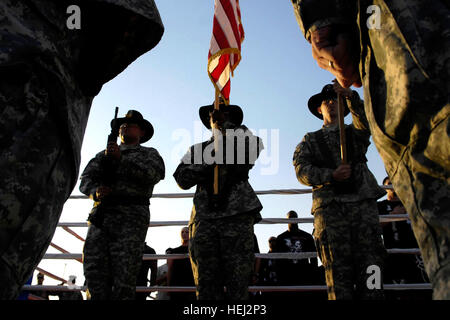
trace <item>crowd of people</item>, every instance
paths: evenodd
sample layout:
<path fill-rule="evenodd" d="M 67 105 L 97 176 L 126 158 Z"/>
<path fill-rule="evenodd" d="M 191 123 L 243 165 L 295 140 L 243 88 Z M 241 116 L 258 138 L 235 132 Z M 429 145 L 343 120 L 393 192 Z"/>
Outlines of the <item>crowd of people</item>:
<path fill-rule="evenodd" d="M 382 29 L 365 22 L 366 8 L 374 1 L 320 0 L 291 0 L 297 21 L 319 67 L 332 73 L 337 79 L 309 99 L 307 108 L 323 125 L 316 131 L 307 133 L 295 149 L 293 163 L 299 183 L 312 187 L 314 230 L 310 236 L 293 225 L 273 242 L 273 251 L 315 250 L 324 268 L 322 273 L 315 258 L 284 261 L 269 259 L 266 264 L 255 258 L 256 244 L 253 226 L 261 220 L 262 205 L 249 182 L 249 173 L 263 148 L 263 143 L 243 123 L 243 109 L 217 98 L 213 104 L 200 107 L 199 116 L 205 127 L 211 130 L 211 138 L 190 147 L 173 174 L 176 183 L 184 190 L 196 187 L 188 229 L 190 243 L 167 252 L 188 252 L 197 300 L 249 300 L 248 286 L 255 278 L 255 270 L 264 270 L 267 281 L 283 284 L 300 284 L 326 283 L 328 299 L 385 299 L 382 282 L 403 283 L 422 280 L 431 282 L 433 299 L 450 299 L 450 192 L 448 176 L 450 171 L 449 102 L 450 41 L 449 6 L 438 0 L 377 1 L 383 21 Z M 104 83 L 115 77 L 137 58 L 158 44 L 164 32 L 163 24 L 154 0 L 138 1 L 112 0 L 86 1 L 83 32 L 70 32 L 59 14 L 66 11 L 65 2 L 35 0 L 24 2 L 5 0 L 0 5 L 0 102 L 3 111 L 0 117 L 0 174 L 4 182 L 0 186 L 0 299 L 15 299 L 44 255 L 57 225 L 64 204 L 75 186 L 79 171 L 81 146 L 92 102 Z M 155 148 L 140 145 L 153 137 L 153 125 L 136 110 L 129 110 L 125 117 L 114 119 L 108 145 L 91 160 L 82 173 L 80 191 L 94 200 L 83 255 L 83 268 L 91 300 L 134 299 L 149 224 L 149 202 L 155 185 L 165 177 L 164 161 Z M 384 194 L 367 165 L 366 153 L 371 136 L 377 148 L 395 193 L 388 195 L 387 202 L 376 204 Z M 421 255 L 411 259 L 386 253 L 386 248 L 414 246 L 420 247 Z M 407 212 L 411 222 L 389 222 L 381 226 L 378 219 L 380 213 Z M 167 284 L 181 283 L 177 275 L 187 264 L 170 261 L 166 277 Z M 350 88 L 364 86 L 364 101 Z M 351 125 L 343 125 L 344 116 L 351 113 Z"/>

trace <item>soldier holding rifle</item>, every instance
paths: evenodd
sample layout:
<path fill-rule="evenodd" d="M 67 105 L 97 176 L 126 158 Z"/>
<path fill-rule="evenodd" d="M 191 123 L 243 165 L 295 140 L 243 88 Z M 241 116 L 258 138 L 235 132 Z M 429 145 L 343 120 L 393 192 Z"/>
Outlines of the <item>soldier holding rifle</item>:
<path fill-rule="evenodd" d="M 88 164 L 81 176 L 80 191 L 89 196 L 96 202 L 89 216 L 90 224 L 83 252 L 84 256 L 84 271 L 89 291 L 93 300 L 120 299 L 134 300 L 136 279 L 142 260 L 143 246 L 146 236 L 150 219 L 149 202 L 153 192 L 154 185 L 164 178 L 165 172 L 164 162 L 155 148 L 140 146 L 153 136 L 154 129 L 150 122 L 144 119 L 138 111 L 130 110 L 124 118 L 115 119 L 111 123 L 114 139 L 109 138 L 106 150 L 98 153 Z M 117 128 L 121 141 L 120 146 L 116 144 L 114 133 Z"/>
<path fill-rule="evenodd" d="M 375 299 L 384 297 L 382 290 L 368 288 L 367 281 L 372 272 L 367 272 L 369 266 L 377 266 L 381 272 L 385 251 L 382 242 L 376 200 L 385 194 L 367 167 L 365 154 L 369 145 L 370 132 L 363 111 L 363 104 L 357 92 L 342 88 L 336 81 L 334 85 L 328 84 L 320 92 L 309 99 L 308 106 L 311 113 L 323 121 L 323 127 L 318 131 L 307 133 L 295 150 L 293 162 L 298 180 L 303 184 L 313 187 L 313 200 L 312 213 L 314 217 L 314 229 L 313 234 L 319 256 L 324 266 L 329 299 Z M 341 95 L 346 98 L 347 104 L 344 112 L 342 103 L 341 112 L 338 112 L 338 99 Z M 343 125 L 343 119 L 351 111 L 354 122 L 350 125 Z M 377 280 L 382 285 L 382 278 Z"/>

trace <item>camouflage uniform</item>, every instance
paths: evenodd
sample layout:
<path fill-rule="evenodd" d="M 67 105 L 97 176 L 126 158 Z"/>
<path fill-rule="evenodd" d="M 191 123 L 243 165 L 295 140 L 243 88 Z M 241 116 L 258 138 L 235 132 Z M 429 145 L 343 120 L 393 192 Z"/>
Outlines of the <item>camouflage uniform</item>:
<path fill-rule="evenodd" d="M 450 134 L 449 105 L 450 40 L 449 5 L 437 0 L 424 1 L 418 0 L 374 1 L 322 0 L 292 0 L 296 16 L 304 36 L 308 39 L 311 30 L 332 24 L 350 25 L 360 36 L 360 58 L 359 65 L 365 98 L 365 109 L 373 139 L 396 191 L 411 219 L 412 224 L 433 288 L 433 298 L 438 299 L 450 299 L 450 187 Z M 366 22 L 371 14 L 365 14 L 369 5 L 377 5 L 380 10 L 381 29 L 368 29 Z"/>
<path fill-rule="evenodd" d="M 2 179 L 0 205 L 0 299 L 14 299 L 43 256 L 51 240 L 64 204 L 75 185 L 80 163 L 80 150 L 92 100 L 103 84 L 113 78 L 140 55 L 154 47 L 162 36 L 163 26 L 157 9 L 153 1 L 120 0 L 96 1 L 31 0 L 27 1 L 3 0 L 0 4 L 0 122 L 0 175 Z M 69 30 L 66 25 L 67 7 L 72 4 L 81 4 L 81 30 Z"/>
<path fill-rule="evenodd" d="M 339 125 L 324 126 L 316 132 L 307 133 L 300 144 L 296 148 L 293 159 L 297 177 L 300 182 L 313 187 L 313 198 L 312 213 L 314 217 L 314 236 L 319 256 L 325 268 L 329 299 L 348 299 L 359 298 L 364 299 L 379 298 L 383 296 L 382 290 L 372 290 L 367 287 L 366 282 L 371 273 L 366 273 L 368 266 L 375 265 L 382 269 L 385 250 L 382 243 L 376 200 L 385 194 L 384 190 L 379 187 L 374 177 L 367 167 L 365 154 L 369 145 L 370 132 L 363 111 L 363 102 L 359 100 L 359 96 L 355 90 L 348 105 L 353 117 L 353 123 L 346 127 L 346 132 L 348 159 L 352 169 L 352 179 L 349 190 L 345 193 L 340 191 L 349 186 L 340 184 L 333 180 L 332 174 L 341 162 L 340 153 Z M 356 293 L 352 287 L 356 284 Z"/>
<path fill-rule="evenodd" d="M 159 41 L 163 32 L 163 26 L 154 1 L 128 0 L 66 1 L 62 0 L 31 0 L 27 1 L 1 0 L 0 8 L 0 174 L 2 178 L 0 204 L 0 299 L 14 299 L 43 256 L 51 240 L 64 204 L 75 184 L 79 169 L 81 145 L 93 97 L 99 92 L 103 84 L 113 78 L 140 55 L 154 47 Z M 79 4 L 81 8 L 81 30 L 69 30 L 65 24 L 69 16 L 66 12 L 68 5 Z"/>
<path fill-rule="evenodd" d="M 246 155 L 245 164 L 240 164 L 235 160 L 234 164 L 219 165 L 219 198 L 214 201 L 213 192 L 213 175 L 214 165 L 208 164 L 201 155 L 208 146 L 212 147 L 213 139 L 191 146 L 174 173 L 174 177 L 181 189 L 188 189 L 197 184 L 189 225 L 190 235 L 189 251 L 196 286 L 198 300 L 243 300 L 248 298 L 248 284 L 254 265 L 254 224 L 261 219 L 260 211 L 262 206 L 254 191 L 248 181 L 248 173 L 256 159 L 249 161 L 249 157 L 257 147 L 256 156 L 263 147 L 261 140 L 253 135 L 245 126 L 237 127 L 236 131 L 244 132 L 249 135 L 252 142 L 245 148 Z M 235 143 L 234 155 L 236 156 L 239 143 Z M 228 289 L 224 295 L 224 285 Z"/>
<path fill-rule="evenodd" d="M 143 247 L 148 228 L 150 216 L 148 199 L 152 196 L 154 185 L 164 178 L 165 172 L 164 163 L 156 149 L 139 146 L 128 146 L 120 145 L 121 157 L 116 169 L 111 187 L 112 191 L 104 200 L 95 202 L 91 215 L 101 215 L 100 219 L 91 220 L 83 251 L 84 272 L 92 299 L 134 299 L 137 275 L 142 261 Z M 104 152 L 100 152 L 88 164 L 81 176 L 80 191 L 94 199 L 97 187 L 103 185 L 102 161 L 106 158 Z"/>

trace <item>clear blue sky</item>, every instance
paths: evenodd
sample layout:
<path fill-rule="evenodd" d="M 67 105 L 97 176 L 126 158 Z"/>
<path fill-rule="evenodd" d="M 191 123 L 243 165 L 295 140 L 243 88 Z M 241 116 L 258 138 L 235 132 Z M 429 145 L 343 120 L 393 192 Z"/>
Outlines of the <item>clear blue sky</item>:
<path fill-rule="evenodd" d="M 114 114 L 114 106 L 120 106 L 119 115 L 123 117 L 129 109 L 139 110 L 155 127 L 154 137 L 144 145 L 156 148 L 164 159 L 166 167 L 166 178 L 155 186 L 154 193 L 168 193 L 185 192 L 177 186 L 172 176 L 182 156 L 191 144 L 208 139 L 211 135 L 199 122 L 198 107 L 211 103 L 214 98 L 214 88 L 207 74 L 207 57 L 212 30 L 214 1 L 198 1 L 156 0 L 165 28 L 165 32 L 161 41 L 153 50 L 140 57 L 123 72 L 104 86 L 98 96 L 94 100 L 83 144 L 80 173 L 94 155 L 105 147 L 110 121 Z M 242 59 L 231 82 L 231 103 L 240 105 L 244 112 L 244 123 L 263 139 L 267 153 L 260 158 L 250 174 L 250 182 L 255 190 L 306 188 L 297 181 L 292 161 L 294 149 L 306 133 L 320 128 L 322 123 L 307 110 L 307 100 L 333 79 L 332 75 L 318 67 L 312 58 L 310 46 L 302 36 L 293 12 L 291 0 L 263 1 L 241 0 L 241 10 L 245 36 L 242 46 Z M 288 210 L 294 210 L 302 217 L 310 217 L 311 194 L 303 195 L 259 196 L 264 208 L 261 213 L 264 218 L 284 218 Z M 188 220 L 192 206 L 192 199 L 151 199 L 151 221 Z M 147 236 L 147 243 L 161 255 L 169 247 L 180 246 L 179 227 L 150 227 Z M 66 278 L 72 273 L 78 276 L 77 284 L 83 284 L 82 263 L 56 260 L 43 260 L 40 266 Z M 85 221 L 92 205 L 91 200 L 68 200 L 60 221 Z M 271 235 L 275 236 L 286 230 L 287 225 L 256 225 L 255 230 L 261 252 L 268 252 L 267 240 Z M 53 242 L 74 253 L 82 253 L 82 242 L 69 235 L 64 231 L 58 229 Z M 367 155 L 369 167 L 380 183 L 386 174 L 378 153 L 372 143 Z M 312 224 L 301 224 L 300 228 L 312 233 Z M 87 228 L 74 228 L 79 234 L 85 236 Z M 78 183 L 72 194 L 79 195 Z M 56 249 L 50 248 L 48 252 L 57 253 Z M 345 122 L 352 121 L 349 115 Z"/>

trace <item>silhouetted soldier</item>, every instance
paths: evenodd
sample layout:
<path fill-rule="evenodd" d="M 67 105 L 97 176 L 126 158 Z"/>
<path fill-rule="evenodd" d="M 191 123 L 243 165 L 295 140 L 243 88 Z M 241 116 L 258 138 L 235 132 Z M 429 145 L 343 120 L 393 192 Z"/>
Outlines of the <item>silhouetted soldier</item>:
<path fill-rule="evenodd" d="M 14 299 L 45 253 L 53 235 L 65 202 L 75 186 L 79 171 L 81 146 L 92 102 L 104 83 L 112 79 L 137 58 L 154 47 L 161 39 L 164 29 L 154 0 L 31 0 L 27 1 L 1 0 L 0 5 L 0 128 L 0 175 L 2 179 L 0 190 L 0 299 Z M 67 9 L 77 3 L 80 10 L 81 29 L 69 29 Z"/>

